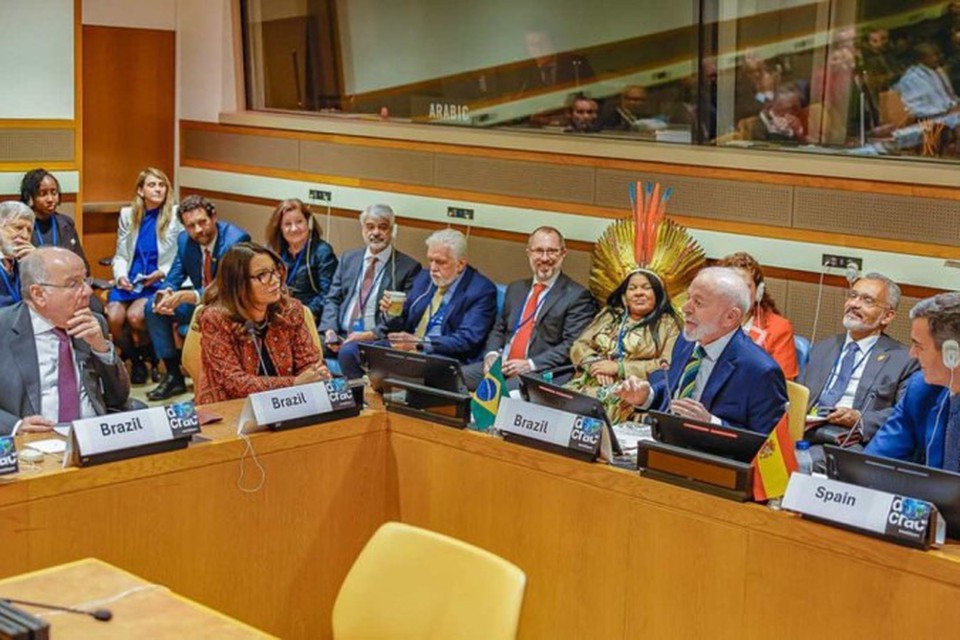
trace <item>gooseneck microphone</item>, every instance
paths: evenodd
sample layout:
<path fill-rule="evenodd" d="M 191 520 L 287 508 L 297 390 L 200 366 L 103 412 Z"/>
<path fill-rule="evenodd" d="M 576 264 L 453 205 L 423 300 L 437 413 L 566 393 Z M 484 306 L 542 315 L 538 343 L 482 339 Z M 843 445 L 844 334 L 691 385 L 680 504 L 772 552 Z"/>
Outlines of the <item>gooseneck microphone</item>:
<path fill-rule="evenodd" d="M 266 376 L 268 373 L 266 366 L 261 353 L 261 344 L 258 335 L 258 329 L 255 323 L 248 319 L 244 324 L 245 331 L 249 334 L 254 345 L 262 375 Z"/>
<path fill-rule="evenodd" d="M 0 600 L 9 603 L 29 606 L 51 610 L 90 616 L 96 620 L 105 622 L 112 619 L 112 612 L 107 609 L 97 609 L 89 611 L 63 606 L 16 599 L 6 597 L 2 597 Z"/>

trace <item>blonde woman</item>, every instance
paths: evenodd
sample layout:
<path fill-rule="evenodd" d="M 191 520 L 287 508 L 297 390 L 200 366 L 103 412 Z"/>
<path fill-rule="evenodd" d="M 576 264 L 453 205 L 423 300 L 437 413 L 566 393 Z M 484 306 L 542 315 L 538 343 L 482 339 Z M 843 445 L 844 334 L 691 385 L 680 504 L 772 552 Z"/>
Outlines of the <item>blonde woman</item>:
<path fill-rule="evenodd" d="M 170 269 L 176 256 L 178 235 L 183 230 L 170 198 L 171 184 L 164 172 L 155 168 L 146 168 L 138 177 L 135 193 L 131 206 L 123 208 L 120 213 L 117 242 L 113 263 L 114 288 L 109 294 L 106 313 L 111 333 L 124 358 L 132 361 L 131 382 L 138 385 L 147 381 L 146 359 L 153 364 L 153 377 L 157 379 L 156 360 L 151 350 L 145 319 L 145 304 L 154 294 Z"/>

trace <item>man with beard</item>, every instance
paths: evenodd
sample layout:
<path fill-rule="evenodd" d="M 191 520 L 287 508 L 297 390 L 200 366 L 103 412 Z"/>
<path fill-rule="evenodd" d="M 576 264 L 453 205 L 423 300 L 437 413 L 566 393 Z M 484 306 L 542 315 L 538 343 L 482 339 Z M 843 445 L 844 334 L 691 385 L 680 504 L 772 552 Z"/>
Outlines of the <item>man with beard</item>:
<path fill-rule="evenodd" d="M 899 286 L 887 277 L 878 273 L 868 273 L 856 281 L 848 293 L 844 306 L 843 325 L 847 332 L 819 342 L 813 346 L 809 362 L 798 382 L 811 389 L 808 409 L 826 417 L 827 423 L 850 429 L 861 422 L 863 442 L 869 441 L 889 416 L 893 407 L 906 390 L 908 379 L 918 368 L 918 362 L 911 358 L 906 346 L 883 333 L 895 317 L 901 295 Z"/>
<path fill-rule="evenodd" d="M 479 361 L 482 355 L 485 340 L 494 322 L 496 311 L 496 289 L 492 282 L 467 263 L 467 246 L 464 234 L 452 229 L 444 229 L 435 232 L 426 239 L 428 270 L 421 271 L 414 279 L 413 285 L 399 316 L 390 316 L 374 330 L 375 336 L 384 344 L 396 349 L 434 354 L 455 359 L 464 364 Z M 358 341 L 345 344 L 341 349 L 339 360 L 344 375 L 351 379 L 362 377 Z"/>
<path fill-rule="evenodd" d="M 388 205 L 376 204 L 368 207 L 359 215 L 361 233 L 365 247 L 344 253 L 334 275 L 319 324 L 328 352 L 339 353 L 341 343 L 374 341 L 376 327 L 386 319 L 380 304 L 386 290 L 409 294 L 414 278 L 421 270 L 421 266 L 416 260 L 392 247 L 396 215 Z"/>
<path fill-rule="evenodd" d="M 750 295 L 746 284 L 733 268 L 711 267 L 702 270 L 688 287 L 688 299 L 682 307 L 684 324 L 683 335 L 674 346 L 669 370 L 652 383 L 632 376 L 626 379 L 617 392 L 620 397 L 643 410 L 667 411 L 684 418 L 747 429 L 762 433 L 770 433 L 783 416 L 787 405 L 786 383 L 780 366 L 741 330 L 741 320 L 750 307 Z"/>
<path fill-rule="evenodd" d="M 21 301 L 21 291 L 19 275 L 19 261 L 35 249 L 34 245 L 30 242 L 35 220 L 34 213 L 27 205 L 13 201 L 0 202 L 0 307 L 11 306 Z"/>

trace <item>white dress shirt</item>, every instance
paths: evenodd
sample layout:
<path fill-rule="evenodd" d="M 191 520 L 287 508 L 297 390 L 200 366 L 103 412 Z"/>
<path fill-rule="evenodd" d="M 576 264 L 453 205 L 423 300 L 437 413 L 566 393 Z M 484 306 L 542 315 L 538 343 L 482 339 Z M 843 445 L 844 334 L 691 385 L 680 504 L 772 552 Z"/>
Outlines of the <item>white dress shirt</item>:
<path fill-rule="evenodd" d="M 353 310 L 359 298 L 364 276 L 369 265 L 371 258 L 377 257 L 377 266 L 370 294 L 363 307 L 363 322 L 364 330 L 372 330 L 376 325 L 376 315 L 380 301 L 376 295 L 380 283 L 385 274 L 385 270 L 390 262 L 393 251 L 392 246 L 388 246 L 378 254 L 372 253 L 369 247 L 365 250 L 358 277 L 347 305 L 345 306 L 343 315 L 340 319 L 340 324 L 349 332 L 353 330 L 350 321 Z"/>
<path fill-rule="evenodd" d="M 59 367 L 63 364 L 59 362 L 59 339 L 53 332 L 54 326 L 43 317 L 28 307 L 35 341 L 40 378 L 41 404 L 41 416 L 56 423 L 59 421 L 59 402 L 58 381 Z M 71 348 L 72 360 L 70 364 L 74 369 L 80 395 L 80 404 L 81 418 L 93 417 L 97 415 L 83 384 L 82 372 L 76 361 L 75 351 Z M 111 352 L 101 355 L 93 353 L 105 361 Z"/>
<path fill-rule="evenodd" d="M 852 408 L 854 399 L 858 389 L 868 359 L 873 348 L 878 342 L 880 335 L 875 334 L 854 342 L 856 342 L 859 350 L 854 361 L 856 365 L 854 369 L 849 383 L 843 395 L 836 405 L 838 407 Z M 844 354 L 848 345 L 853 341 L 848 332 L 840 352 L 840 356 L 836 361 L 827 382 L 824 386 L 824 390 L 828 389 L 830 385 L 839 373 Z"/>
<path fill-rule="evenodd" d="M 729 343 L 737 329 L 734 330 L 706 345 L 702 345 L 698 342 L 694 349 L 695 352 L 697 346 L 702 346 L 705 352 L 705 356 L 701 362 L 691 398 L 699 402 L 703 392 L 707 384 L 718 359 Z"/>

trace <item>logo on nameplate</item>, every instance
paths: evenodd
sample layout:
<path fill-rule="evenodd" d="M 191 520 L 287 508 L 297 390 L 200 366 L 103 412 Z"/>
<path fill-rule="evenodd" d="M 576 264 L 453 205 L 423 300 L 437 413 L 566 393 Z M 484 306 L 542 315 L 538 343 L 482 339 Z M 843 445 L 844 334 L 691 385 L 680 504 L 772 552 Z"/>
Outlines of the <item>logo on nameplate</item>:
<path fill-rule="evenodd" d="M 18 473 L 18 458 L 13 436 L 7 436 L 5 437 L 0 437 L 0 475 Z"/>
<path fill-rule="evenodd" d="M 600 445 L 604 423 L 594 418 L 524 401 L 517 398 L 506 397 L 501 400 L 494 426 L 501 431 L 542 441 L 572 450 L 594 454 Z"/>
<path fill-rule="evenodd" d="M 179 403 L 165 406 L 164 408 L 170 429 L 174 437 L 178 437 L 195 434 L 200 432 L 200 421 L 193 401 Z"/>

